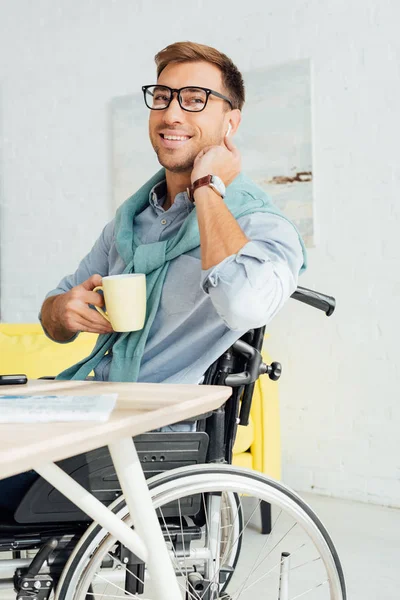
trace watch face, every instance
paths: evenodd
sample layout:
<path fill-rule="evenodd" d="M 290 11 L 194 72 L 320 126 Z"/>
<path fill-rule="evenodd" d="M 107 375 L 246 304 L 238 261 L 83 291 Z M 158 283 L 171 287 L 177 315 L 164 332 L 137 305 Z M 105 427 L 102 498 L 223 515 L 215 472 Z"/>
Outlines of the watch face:
<path fill-rule="evenodd" d="M 223 197 L 225 196 L 226 190 L 225 186 L 222 180 L 217 176 L 213 175 L 211 180 L 210 185 L 215 188 L 216 191 Z"/>

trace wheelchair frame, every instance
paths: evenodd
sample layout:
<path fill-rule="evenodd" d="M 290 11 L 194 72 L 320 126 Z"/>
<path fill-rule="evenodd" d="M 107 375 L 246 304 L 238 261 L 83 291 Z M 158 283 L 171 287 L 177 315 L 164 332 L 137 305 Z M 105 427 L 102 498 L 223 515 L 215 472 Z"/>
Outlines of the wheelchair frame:
<path fill-rule="evenodd" d="M 276 380 L 280 377 L 281 367 L 280 363 L 264 364 L 261 355 L 265 326 L 248 332 L 211 365 L 205 374 L 203 384 L 226 385 L 233 387 L 232 397 L 221 408 L 197 418 L 197 433 L 147 433 L 135 439 L 142 468 L 147 476 L 185 464 L 182 460 L 178 463 L 164 460 L 171 441 L 192 445 L 185 457 L 192 462 L 231 463 L 233 447 L 238 425 L 247 425 L 255 382 L 261 374 L 268 374 L 271 379 Z M 56 515 L 41 519 L 35 512 L 35 507 L 40 506 L 43 510 L 43 498 L 48 497 L 51 485 L 39 478 L 31 487 L 15 512 L 16 521 L 0 524 L 0 552 L 11 551 L 14 558 L 10 561 L 0 561 L 0 587 L 1 591 L 2 563 L 7 562 L 7 566 L 15 569 L 13 581 L 18 600 L 31 599 L 34 592 L 37 600 L 47 600 L 50 591 L 57 582 L 69 555 L 86 528 L 88 517 L 79 511 L 71 512 L 72 504 L 66 500 L 62 520 L 57 512 L 57 522 L 52 520 Z M 336 307 L 334 298 L 299 287 L 291 297 L 323 311 L 330 317 Z M 269 533 L 271 526 L 270 505 L 261 502 L 262 533 Z M 100 498 L 106 505 L 119 496 L 120 488 L 115 489 L 115 478 L 111 482 L 110 490 L 113 495 Z M 76 461 L 83 457 L 75 457 L 60 462 L 67 473 L 76 470 Z M 21 550 L 35 550 L 40 549 L 33 560 L 21 558 Z M 197 514 L 199 507 L 189 506 L 187 514 Z M 113 459 L 124 460 L 120 452 L 114 449 Z M 48 574 L 41 575 L 44 564 L 49 564 Z M 88 476 L 85 482 L 90 490 L 93 483 Z M 97 454 L 105 451 L 101 449 L 88 454 Z M 139 561 L 135 566 L 139 569 L 144 564 Z M 37 581 L 42 581 L 45 585 L 35 586 Z"/>

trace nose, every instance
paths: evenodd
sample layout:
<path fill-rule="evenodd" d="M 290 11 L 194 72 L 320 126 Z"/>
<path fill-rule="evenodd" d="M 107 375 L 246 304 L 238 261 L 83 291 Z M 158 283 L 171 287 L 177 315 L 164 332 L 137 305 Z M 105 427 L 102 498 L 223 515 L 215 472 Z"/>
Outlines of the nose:
<path fill-rule="evenodd" d="M 166 124 L 170 124 L 178 122 L 181 123 L 183 120 L 183 115 L 184 111 L 181 108 L 178 100 L 178 96 L 177 92 L 173 92 L 172 100 L 171 100 L 170 104 L 167 108 L 163 110 L 163 119 Z"/>

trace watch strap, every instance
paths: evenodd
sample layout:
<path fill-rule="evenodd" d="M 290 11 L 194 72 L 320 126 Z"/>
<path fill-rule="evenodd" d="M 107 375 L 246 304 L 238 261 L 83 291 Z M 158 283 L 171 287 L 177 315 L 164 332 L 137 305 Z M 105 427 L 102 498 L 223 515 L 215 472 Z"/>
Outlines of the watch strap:
<path fill-rule="evenodd" d="M 196 180 L 188 189 L 188 193 L 189 197 L 193 202 L 194 196 L 194 191 L 199 188 L 205 186 L 209 186 L 212 181 L 212 174 L 211 176 L 210 174 Z"/>

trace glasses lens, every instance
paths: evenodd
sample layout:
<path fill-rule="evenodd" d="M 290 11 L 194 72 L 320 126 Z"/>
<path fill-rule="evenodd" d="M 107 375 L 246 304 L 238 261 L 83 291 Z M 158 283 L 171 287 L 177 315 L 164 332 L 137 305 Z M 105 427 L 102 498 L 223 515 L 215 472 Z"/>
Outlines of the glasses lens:
<path fill-rule="evenodd" d="M 194 87 L 192 88 L 185 88 L 181 90 L 181 101 L 182 107 L 186 110 L 195 112 L 203 110 L 207 102 L 207 93 L 203 89 Z"/>
<path fill-rule="evenodd" d="M 151 86 L 146 89 L 145 94 L 145 100 L 148 107 L 152 109 L 164 109 L 169 103 L 171 94 L 169 88 L 162 86 Z"/>

